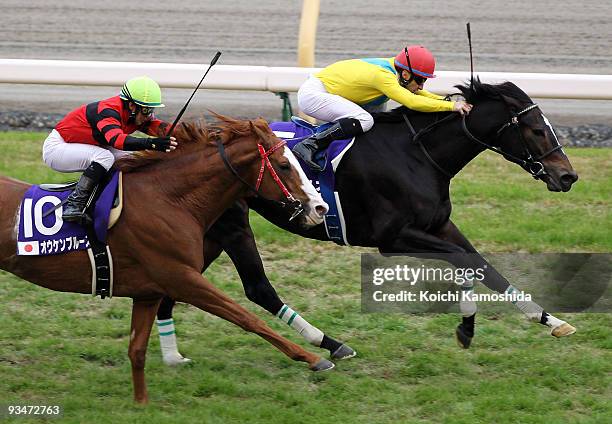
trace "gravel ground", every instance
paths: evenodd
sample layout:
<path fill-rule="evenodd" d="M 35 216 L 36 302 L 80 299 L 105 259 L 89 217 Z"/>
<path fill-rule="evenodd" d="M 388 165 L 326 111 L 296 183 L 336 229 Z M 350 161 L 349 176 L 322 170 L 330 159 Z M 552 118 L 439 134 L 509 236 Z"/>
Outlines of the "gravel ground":
<path fill-rule="evenodd" d="M 476 71 L 489 71 L 612 74 L 612 26 L 608 23 L 612 12 L 612 2 L 589 0 L 565 5 L 553 0 L 516 0 L 510 4 L 503 0 L 478 1 L 440 0 L 434 3 L 424 0 L 406 1 L 394 0 L 322 0 L 318 25 L 315 66 L 323 66 L 343 58 L 389 56 L 407 43 L 419 43 L 427 46 L 436 56 L 439 70 L 468 70 L 469 61 L 464 23 L 471 21 Z M 0 58 L 11 58 L 194 63 L 207 63 L 217 50 L 224 51 L 220 64 L 244 65 L 295 66 L 299 24 L 302 2 L 298 0 L 262 0 L 255 2 L 240 0 L 187 0 L 171 3 L 153 0 L 142 3 L 108 0 L 102 3 L 85 0 L 0 0 L 4 20 L 0 30 Z M 0 84 L 0 128 L 47 128 L 56 118 L 51 113 L 64 114 L 81 104 L 115 95 L 118 87 L 88 87 Z M 612 122 L 612 101 L 591 101 L 535 99 L 558 130 L 560 137 L 577 144 L 609 145 Z M 271 93 L 208 90 L 199 92 L 185 117 L 192 118 L 209 109 L 225 114 L 242 117 L 260 116 L 272 120 L 280 119 L 281 101 Z M 164 90 L 164 98 L 169 116 L 175 115 L 191 93 L 187 90 Z"/>

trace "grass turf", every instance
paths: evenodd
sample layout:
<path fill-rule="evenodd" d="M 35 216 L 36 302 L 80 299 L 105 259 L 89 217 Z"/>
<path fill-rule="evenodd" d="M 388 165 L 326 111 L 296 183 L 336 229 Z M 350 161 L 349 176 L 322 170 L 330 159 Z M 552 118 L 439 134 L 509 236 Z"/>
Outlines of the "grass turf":
<path fill-rule="evenodd" d="M 357 358 L 338 363 L 335 371 L 314 375 L 303 364 L 290 361 L 263 340 L 186 304 L 177 306 L 175 315 L 180 349 L 195 362 L 183 368 L 169 369 L 162 364 L 155 329 L 149 347 L 147 373 L 151 403 L 146 408 L 133 404 L 128 349 L 131 300 L 115 298 L 110 301 L 49 291 L 0 271 L 0 319 L 4 327 L 0 339 L 0 404 L 61 404 L 64 417 L 49 422 L 83 423 L 200 422 L 324 423 L 333 422 L 380 423 L 520 423 L 611 422 L 611 320 L 608 314 L 568 314 L 560 316 L 579 328 L 573 337 L 557 340 L 547 335 L 546 328 L 526 322 L 521 315 L 479 315 L 474 345 L 468 352 L 457 348 L 452 335 L 459 318 L 455 315 L 361 314 L 359 287 L 359 254 L 368 249 L 348 248 L 302 239 L 281 231 L 254 214 L 251 219 L 268 274 L 282 298 L 302 315 L 330 335 L 346 341 L 359 352 Z M 541 182 L 534 182 L 526 173 L 498 157 L 484 155 L 471 164 L 453 181 L 454 221 L 477 247 L 486 252 L 524 251 L 535 252 L 611 252 L 609 191 L 612 150 L 566 149 L 581 179 L 568 194 L 549 193 Z M 44 133 L 4 133 L 0 135 L 0 173 L 33 182 L 57 182 L 72 178 L 50 171 L 41 164 L 40 151 Z M 227 293 L 268 322 L 278 332 L 315 351 L 285 325 L 246 300 L 231 262 L 224 254 L 206 275 Z M 20 419 L 15 422 L 41 422 L 37 419 Z"/>

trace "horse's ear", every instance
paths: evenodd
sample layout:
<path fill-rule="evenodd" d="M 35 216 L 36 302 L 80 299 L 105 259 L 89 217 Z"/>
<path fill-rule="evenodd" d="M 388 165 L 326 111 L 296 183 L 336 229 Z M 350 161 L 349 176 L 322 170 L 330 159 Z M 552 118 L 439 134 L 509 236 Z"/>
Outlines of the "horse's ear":
<path fill-rule="evenodd" d="M 252 132 L 256 134 L 258 138 L 262 140 L 263 141 L 267 140 L 269 137 L 269 135 L 256 126 L 253 122 L 249 120 L 249 124 Z"/>

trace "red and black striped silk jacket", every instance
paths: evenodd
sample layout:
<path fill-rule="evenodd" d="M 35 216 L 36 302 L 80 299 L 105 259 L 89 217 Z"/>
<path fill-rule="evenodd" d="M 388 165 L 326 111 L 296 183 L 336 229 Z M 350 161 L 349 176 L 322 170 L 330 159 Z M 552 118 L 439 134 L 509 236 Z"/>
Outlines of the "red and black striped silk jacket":
<path fill-rule="evenodd" d="M 150 119 L 140 126 L 129 121 L 130 111 L 118 95 L 107 99 L 81 106 L 68 114 L 57 124 L 55 128 L 66 142 L 108 146 L 123 150 L 126 139 L 131 138 L 130 134 L 137 130 L 152 136 L 157 136 L 159 128 L 168 124 L 158 119 Z"/>

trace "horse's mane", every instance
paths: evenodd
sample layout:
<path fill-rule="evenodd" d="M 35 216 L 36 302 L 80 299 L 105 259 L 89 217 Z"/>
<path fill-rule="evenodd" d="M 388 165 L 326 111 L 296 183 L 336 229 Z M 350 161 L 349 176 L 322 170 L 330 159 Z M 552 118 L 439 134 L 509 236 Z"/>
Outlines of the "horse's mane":
<path fill-rule="evenodd" d="M 513 83 L 508 81 L 503 83 L 494 85 L 481 82 L 479 78 L 476 78 L 472 86 L 468 83 L 455 86 L 468 103 L 475 104 L 486 100 L 495 99 L 500 99 L 503 97 L 513 98 L 522 103 L 532 103 L 530 97 Z M 402 117 L 403 113 L 409 116 L 423 113 L 409 109 L 403 105 L 386 112 L 373 113 L 373 117 L 376 122 L 403 122 L 404 118 Z"/>
<path fill-rule="evenodd" d="M 194 121 L 182 123 L 175 128 L 173 135 L 177 139 L 178 145 L 177 149 L 171 153 L 152 151 L 140 151 L 117 160 L 114 167 L 126 173 L 149 166 L 158 162 L 187 154 L 197 150 L 202 150 L 209 146 L 216 146 L 216 139 L 219 138 L 226 146 L 236 139 L 254 133 L 251 124 L 266 133 L 271 132 L 266 121 L 261 118 L 254 120 L 239 120 L 212 112 L 217 121 L 210 125 L 204 118 Z M 163 136 L 167 127 L 163 126 L 160 130 L 159 136 Z M 211 148 L 211 154 L 217 151 Z"/>
<path fill-rule="evenodd" d="M 476 78 L 472 86 L 468 83 L 461 85 L 456 85 L 455 88 L 459 89 L 467 102 L 475 104 L 488 99 L 499 99 L 503 97 L 513 98 L 522 103 L 530 103 L 532 102 L 528 95 L 513 83 L 508 81 L 495 85 L 482 83 L 479 78 Z"/>

